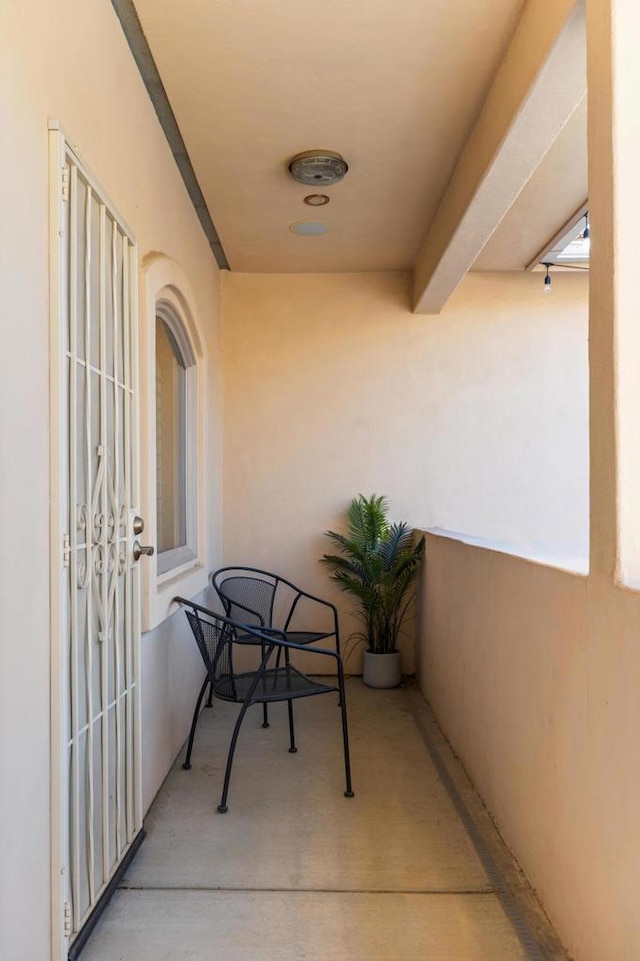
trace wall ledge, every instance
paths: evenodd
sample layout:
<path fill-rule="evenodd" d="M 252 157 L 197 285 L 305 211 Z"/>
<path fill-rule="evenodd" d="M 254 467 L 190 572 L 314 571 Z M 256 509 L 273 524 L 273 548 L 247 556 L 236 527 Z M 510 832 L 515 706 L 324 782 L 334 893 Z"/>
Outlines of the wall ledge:
<path fill-rule="evenodd" d="M 582 577 L 589 576 L 589 559 L 577 556 L 552 553 L 534 545 L 519 545 L 484 538 L 438 528 L 415 528 L 418 532 L 428 535 L 457 541 L 466 545 L 516 557 L 525 561 L 545 567 L 559 570 Z"/>

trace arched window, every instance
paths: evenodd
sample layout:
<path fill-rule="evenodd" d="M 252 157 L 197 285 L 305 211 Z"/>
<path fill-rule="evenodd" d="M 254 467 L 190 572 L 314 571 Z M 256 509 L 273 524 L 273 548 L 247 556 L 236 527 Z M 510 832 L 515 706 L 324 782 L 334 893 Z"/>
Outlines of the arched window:
<path fill-rule="evenodd" d="M 197 541 L 196 382 L 196 359 L 178 309 L 172 301 L 164 298 L 156 302 L 155 358 L 156 388 L 156 494 L 157 516 L 157 570 L 159 575 L 181 566 L 197 556 Z"/>

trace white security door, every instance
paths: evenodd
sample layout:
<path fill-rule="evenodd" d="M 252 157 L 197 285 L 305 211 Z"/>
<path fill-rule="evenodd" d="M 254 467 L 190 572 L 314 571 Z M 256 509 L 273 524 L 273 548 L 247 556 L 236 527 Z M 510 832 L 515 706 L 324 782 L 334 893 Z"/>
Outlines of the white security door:
<path fill-rule="evenodd" d="M 55 128 L 50 131 L 52 178 L 52 496 L 53 782 L 54 839 L 54 958 L 67 952 L 141 830 L 140 760 L 140 582 L 137 545 L 139 492 L 136 247 L 131 234 L 60 133 Z"/>

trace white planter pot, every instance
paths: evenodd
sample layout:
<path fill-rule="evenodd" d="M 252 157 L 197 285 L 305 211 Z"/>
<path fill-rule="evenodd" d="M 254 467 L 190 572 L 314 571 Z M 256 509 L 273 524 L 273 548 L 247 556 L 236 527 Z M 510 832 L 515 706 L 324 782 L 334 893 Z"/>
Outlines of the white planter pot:
<path fill-rule="evenodd" d="M 383 689 L 397 687 L 401 682 L 401 672 L 400 653 L 396 652 L 385 654 L 381 654 L 364 651 L 363 680 L 366 685 L 373 688 Z"/>

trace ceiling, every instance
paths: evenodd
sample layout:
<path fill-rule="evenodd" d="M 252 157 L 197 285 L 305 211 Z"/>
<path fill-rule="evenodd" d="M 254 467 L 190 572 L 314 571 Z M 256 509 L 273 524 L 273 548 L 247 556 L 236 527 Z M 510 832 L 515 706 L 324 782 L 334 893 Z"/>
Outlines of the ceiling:
<path fill-rule="evenodd" d="M 296 4 L 289 0 L 135 0 L 135 6 L 232 270 L 254 272 L 358 271 L 412 268 L 459 154 L 473 127 L 521 12 L 523 0 L 404 0 L 400 7 L 383 0 L 326 0 L 321 4 Z M 518 199 L 520 218 L 508 214 L 477 260 L 476 269 L 515 269 L 526 256 L 525 247 L 542 247 L 549 234 L 521 243 L 516 254 L 512 236 L 520 234 L 527 209 L 526 193 L 537 206 L 542 195 L 549 209 L 538 225 L 544 232 L 554 212 L 544 183 L 535 188 L 536 173 Z M 311 148 L 328 148 L 341 152 L 351 165 L 345 181 L 326 190 L 332 201 L 324 208 L 312 209 L 301 202 L 309 190 L 290 179 L 285 166 L 294 153 Z M 578 119 L 569 144 L 549 152 L 550 182 L 557 188 L 558 165 L 581 144 Z M 301 237 L 290 233 L 289 225 L 304 219 L 325 221 L 330 229 L 324 236 Z M 554 221 L 550 235 L 561 225 Z"/>

